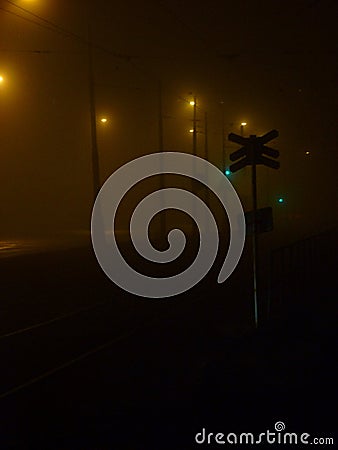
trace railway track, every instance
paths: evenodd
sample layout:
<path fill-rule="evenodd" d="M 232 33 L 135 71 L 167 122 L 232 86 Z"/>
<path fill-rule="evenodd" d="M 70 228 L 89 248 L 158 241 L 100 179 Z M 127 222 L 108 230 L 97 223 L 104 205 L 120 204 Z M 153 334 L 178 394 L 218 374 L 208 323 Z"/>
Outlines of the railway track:
<path fill-rule="evenodd" d="M 29 326 L 11 331 L 0 336 L 0 357 L 2 364 L 2 370 L 0 374 L 0 400 L 8 396 L 44 379 L 49 376 L 74 364 L 133 335 L 151 321 L 142 320 L 137 324 L 119 323 L 114 316 L 114 305 L 110 302 L 101 302 L 33 324 Z"/>

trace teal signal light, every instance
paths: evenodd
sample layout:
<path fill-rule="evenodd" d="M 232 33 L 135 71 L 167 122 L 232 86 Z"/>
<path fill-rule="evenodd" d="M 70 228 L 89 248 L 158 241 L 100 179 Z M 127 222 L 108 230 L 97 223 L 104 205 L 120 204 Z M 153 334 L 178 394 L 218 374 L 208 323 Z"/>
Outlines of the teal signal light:
<path fill-rule="evenodd" d="M 231 171 L 228 169 L 225 170 L 225 175 L 227 176 L 231 175 Z"/>
<path fill-rule="evenodd" d="M 284 198 L 283 197 L 279 197 L 278 199 L 278 203 L 281 204 L 285 203 L 284 202 Z"/>

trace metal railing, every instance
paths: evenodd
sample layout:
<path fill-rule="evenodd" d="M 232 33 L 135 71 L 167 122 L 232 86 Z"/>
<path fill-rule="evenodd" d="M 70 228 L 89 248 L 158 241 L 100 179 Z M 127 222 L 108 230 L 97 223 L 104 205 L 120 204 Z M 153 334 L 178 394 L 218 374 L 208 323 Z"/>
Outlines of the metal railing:
<path fill-rule="evenodd" d="M 338 227 L 323 233 L 318 234 L 296 242 L 290 245 L 282 247 L 272 251 L 270 257 L 270 282 L 269 295 L 268 316 L 274 316 L 279 314 L 281 310 L 289 307 L 293 305 L 297 307 L 307 304 L 320 301 L 322 297 L 329 295 L 337 291 L 338 244 Z"/>

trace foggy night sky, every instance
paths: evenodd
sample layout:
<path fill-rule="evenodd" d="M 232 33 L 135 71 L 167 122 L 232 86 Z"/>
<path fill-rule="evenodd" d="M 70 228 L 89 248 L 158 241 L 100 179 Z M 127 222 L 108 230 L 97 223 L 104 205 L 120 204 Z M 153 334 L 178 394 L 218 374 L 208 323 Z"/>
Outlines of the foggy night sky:
<path fill-rule="evenodd" d="M 1 198 L 0 209 L 2 235 L 70 229 L 88 228 L 92 202 L 91 152 L 88 83 L 88 55 L 85 43 L 89 16 L 93 41 L 99 48 L 94 49 L 94 61 L 98 142 L 102 182 L 121 165 L 137 156 L 158 150 L 158 79 L 163 80 L 164 150 L 192 151 L 191 125 L 192 109 L 182 98 L 191 99 L 190 91 L 197 96 L 200 125 L 207 110 L 209 119 L 208 130 L 210 161 L 222 168 L 222 108 L 220 101 L 224 102 L 225 133 L 240 133 L 240 122 L 246 121 L 245 134 L 263 134 L 273 128 L 279 129 L 280 137 L 270 144 L 280 151 L 281 170 L 259 169 L 259 206 L 273 206 L 276 228 L 292 228 L 296 237 L 337 225 L 337 23 L 337 3 L 333 0 L 216 1 L 202 2 L 166 0 L 112 2 L 100 0 L 93 2 L 88 16 L 87 2 L 76 0 L 24 0 L 12 2 L 80 36 L 83 40 L 50 30 L 52 26 L 2 0 L 0 4 L 0 73 L 4 78 L 0 91 Z M 250 209 L 250 171 L 246 169 L 230 177 L 238 191 L 246 209 Z M 198 154 L 204 156 L 204 134 L 198 136 Z M 226 142 L 227 155 L 239 146 Z M 287 201 L 281 206 L 275 201 L 281 194 Z M 109 119 L 106 125 L 98 121 L 103 115 Z M 8 13 L 4 9 L 27 19 Z"/>

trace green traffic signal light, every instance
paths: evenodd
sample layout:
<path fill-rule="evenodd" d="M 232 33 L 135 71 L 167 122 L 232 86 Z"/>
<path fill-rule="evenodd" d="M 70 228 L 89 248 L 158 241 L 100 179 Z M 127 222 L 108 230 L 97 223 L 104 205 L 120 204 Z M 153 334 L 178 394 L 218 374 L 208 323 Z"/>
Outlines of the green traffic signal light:
<path fill-rule="evenodd" d="M 228 169 L 225 170 L 225 175 L 227 176 L 231 175 L 231 171 Z"/>

